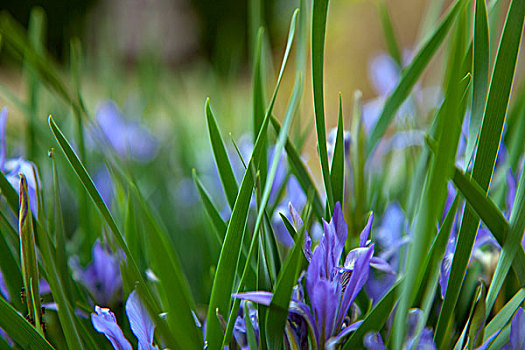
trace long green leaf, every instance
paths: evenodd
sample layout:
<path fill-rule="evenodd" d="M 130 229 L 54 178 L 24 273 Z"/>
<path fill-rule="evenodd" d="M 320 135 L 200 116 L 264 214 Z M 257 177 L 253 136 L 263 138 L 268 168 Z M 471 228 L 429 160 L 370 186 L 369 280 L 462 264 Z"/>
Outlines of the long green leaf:
<path fill-rule="evenodd" d="M 330 217 L 334 206 L 334 199 L 329 169 L 326 139 L 324 103 L 323 73 L 324 65 L 324 50 L 326 26 L 329 0 L 313 0 L 312 11 L 311 44 L 312 70 L 312 78 L 313 96 L 315 120 L 317 133 L 317 143 L 321 165 L 322 172 L 328 204 L 328 212 Z"/>
<path fill-rule="evenodd" d="M 279 161 L 279 157 L 274 157 L 270 169 L 264 189 L 254 229 L 254 233 L 252 239 L 245 266 L 237 289 L 237 293 L 241 292 L 244 287 L 250 262 L 252 260 L 255 249 L 258 245 L 259 237 L 259 230 L 263 217 L 266 212 L 264 210 L 269 198 L 273 182 Z M 286 113 L 283 125 L 279 134 L 274 150 L 275 154 L 281 154 L 284 148 L 285 143 L 287 139 L 287 134 L 295 112 L 302 88 L 303 81 L 300 74 L 296 80 L 295 86 Z M 224 346 L 232 335 L 233 327 L 238 308 L 240 304 L 240 299 L 235 299 L 230 313 L 223 343 Z M 298 15 L 296 10 L 294 16 Z"/>
<path fill-rule="evenodd" d="M 224 221 L 220 215 L 218 211 L 212 202 L 206 190 L 202 184 L 194 168 L 193 173 L 193 178 L 200 195 L 207 213 L 216 232 L 219 243 L 222 244 L 227 227 L 226 223 Z"/>
<path fill-rule="evenodd" d="M 240 244 L 246 221 L 254 183 L 254 179 L 250 169 L 260 163 L 261 157 L 266 156 L 262 154 L 262 147 L 267 137 L 267 127 L 288 58 L 291 48 L 295 31 L 295 23 L 297 15 L 297 10 L 293 15 L 284 56 L 276 85 L 262 124 L 249 162 L 239 190 L 227 229 L 223 245 L 221 251 L 212 287 L 211 295 L 208 307 L 207 318 L 206 340 L 210 349 L 218 349 L 221 347 L 223 338 L 220 324 L 217 319 L 217 311 L 221 314 L 229 313 L 231 296 L 233 286 L 235 271 L 239 257 L 240 251 Z M 250 260 L 248 257 L 248 264 Z"/>
<path fill-rule="evenodd" d="M 216 120 L 210 106 L 208 97 L 205 106 L 205 111 L 207 119 L 210 140 L 214 154 L 215 160 L 219 174 L 225 193 L 226 197 L 231 208 L 233 208 L 238 191 L 238 185 L 234 175 L 232 167 L 226 152 L 226 149 L 218 128 Z"/>
<path fill-rule="evenodd" d="M 473 68 L 472 66 L 473 77 L 472 109 L 467 142 L 467 148 L 465 154 L 465 163 L 468 164 L 473 154 L 481 124 L 487 93 L 489 69 L 489 64 L 490 54 L 487 12 L 485 0 L 476 0 L 473 45 Z"/>
<path fill-rule="evenodd" d="M 485 329 L 483 343 L 493 334 L 504 327 L 511 319 L 517 310 L 525 299 L 525 288 L 521 288 L 505 305 L 493 318 L 487 325 Z"/>
<path fill-rule="evenodd" d="M 0 326 L 18 345 L 24 349 L 33 349 L 52 350 L 54 349 L 40 333 L 19 313 L 0 295 L 0 313 L 3 317 L 0 317 Z"/>
<path fill-rule="evenodd" d="M 399 83 L 395 89 L 384 104 L 383 109 L 377 122 L 370 134 L 367 145 L 368 154 L 370 154 L 382 137 L 397 111 L 409 94 L 411 90 L 438 49 L 445 38 L 453 23 L 462 8 L 468 1 L 464 0 L 457 0 L 438 27 L 421 48 L 413 60 L 405 69 Z"/>
<path fill-rule="evenodd" d="M 391 19 L 386 2 L 384 0 L 378 3 L 378 9 L 383 30 L 385 39 L 390 56 L 392 57 L 399 67 L 402 67 L 402 57 L 398 42 L 395 34 Z"/>
<path fill-rule="evenodd" d="M 488 190 L 491 180 L 506 114 L 522 32 L 525 12 L 525 2 L 520 0 L 513 0 L 510 5 L 499 47 L 491 82 L 473 168 L 472 176 L 484 191 Z M 437 326 L 434 338 L 439 348 L 446 340 L 444 334 L 456 304 L 468 263 L 469 258 L 479 224 L 479 219 L 468 205 L 464 211 L 456 247 L 456 253 L 453 258 L 447 291 Z"/>
<path fill-rule="evenodd" d="M 126 267 L 133 281 L 138 282 L 137 288 L 140 292 L 143 301 L 146 305 L 159 330 L 165 342 L 172 345 L 179 344 L 179 346 L 186 345 L 190 348 L 196 348 L 193 344 L 199 339 L 186 330 L 194 328 L 194 322 L 181 323 L 181 328 L 170 330 L 181 336 L 176 339 L 172 334 L 170 334 L 165 326 L 165 321 L 160 318 L 161 309 L 150 291 L 146 286 L 144 279 L 119 229 L 110 212 L 81 161 L 75 153 L 61 131 L 56 124 L 51 116 L 49 116 L 49 124 L 54 136 L 79 179 L 112 232 L 118 246 L 124 253 L 126 257 Z M 178 317 L 189 313 L 191 318 L 191 311 L 188 302 L 184 303 L 179 300 L 178 308 L 185 307 L 187 312 L 179 312 L 174 315 Z M 187 285 L 178 285 L 179 290 L 185 290 Z M 176 317 L 171 316 L 172 320 Z"/>
<path fill-rule="evenodd" d="M 525 176 L 521 176 L 514 201 L 510 219 L 509 232 L 501 251 L 496 268 L 492 278 L 487 297 L 487 311 L 490 312 L 497 296 L 498 295 L 518 251 L 523 251 L 523 247 L 521 243 L 525 227 Z M 521 267 L 525 269 L 525 265 Z"/>
<path fill-rule="evenodd" d="M 342 98 L 340 93 L 339 98 L 339 109 L 337 133 L 333 154 L 333 156 L 330 173 L 332 186 L 332 190 L 335 204 L 338 202 L 343 203 L 344 186 L 345 178 L 344 174 L 345 162 L 345 148 L 343 134 L 344 129 L 343 124 L 343 115 Z"/>

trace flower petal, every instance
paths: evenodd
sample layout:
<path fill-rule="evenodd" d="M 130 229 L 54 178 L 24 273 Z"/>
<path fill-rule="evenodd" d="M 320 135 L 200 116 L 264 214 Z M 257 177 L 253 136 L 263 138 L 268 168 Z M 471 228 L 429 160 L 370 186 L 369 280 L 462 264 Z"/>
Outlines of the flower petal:
<path fill-rule="evenodd" d="M 107 308 L 100 308 L 99 306 L 95 306 L 95 313 L 91 314 L 91 320 L 94 327 L 99 333 L 103 333 L 108 339 L 116 350 L 132 350 L 131 344 L 129 342 L 124 336 L 121 330 L 116 321 L 115 315 Z"/>
<path fill-rule="evenodd" d="M 150 318 L 148 313 L 141 301 L 136 291 L 133 291 L 128 297 L 125 308 L 129 321 L 131 329 L 137 338 L 139 346 L 139 350 L 143 350 L 156 349 L 157 347 L 152 347 L 155 326 Z"/>
<path fill-rule="evenodd" d="M 513 318 L 511 324 L 510 339 L 510 343 L 511 349 L 525 349 L 525 314 L 524 309 L 520 307 Z"/>

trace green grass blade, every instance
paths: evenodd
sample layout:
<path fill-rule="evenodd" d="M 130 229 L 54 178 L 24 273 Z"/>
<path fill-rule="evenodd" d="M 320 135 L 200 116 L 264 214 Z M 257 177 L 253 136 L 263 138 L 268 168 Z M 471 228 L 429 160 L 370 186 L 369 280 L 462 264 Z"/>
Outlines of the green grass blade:
<path fill-rule="evenodd" d="M 505 327 L 511 319 L 517 310 L 525 299 L 525 288 L 521 288 L 505 305 L 492 319 L 486 326 L 483 340 L 484 342 L 493 334 L 497 331 Z"/>
<path fill-rule="evenodd" d="M 253 136 L 254 141 L 257 137 L 265 115 L 265 109 L 266 101 L 265 103 L 264 81 L 262 69 L 263 61 L 262 63 L 263 56 L 264 30 L 261 26 L 257 33 L 257 39 L 253 66 L 254 68 L 253 72 L 252 93 Z M 261 159 L 260 167 L 263 183 L 267 172 L 267 159 Z M 266 143 L 263 147 L 263 153 L 266 153 Z"/>
<path fill-rule="evenodd" d="M 448 85 L 444 101 L 436 117 L 437 152 L 432 159 L 430 167 L 422 192 L 422 196 L 412 225 L 414 237 L 409 248 L 405 271 L 405 278 L 394 320 L 393 331 L 393 349 L 400 349 L 404 340 L 406 319 L 409 309 L 412 305 L 412 294 L 424 272 L 422 266 L 436 231 L 436 224 L 445 204 L 447 189 L 447 181 L 454 168 L 454 162 L 464 114 L 466 107 L 466 101 L 465 96 L 470 82 L 469 75 L 465 79 L 462 65 L 466 49 L 465 41 L 466 15 L 463 11 L 457 26 L 453 44 L 450 52 L 451 62 L 446 78 Z"/>
<path fill-rule="evenodd" d="M 329 217 L 335 204 L 332 188 L 328 162 L 326 132 L 325 128 L 324 101 L 324 79 L 323 75 L 324 63 L 324 50 L 326 26 L 329 0 L 313 0 L 312 10 L 311 45 L 312 69 L 312 76 L 313 96 L 315 120 L 317 135 L 317 144 L 321 165 L 323 179 L 327 196 Z"/>
<path fill-rule="evenodd" d="M 457 0 L 454 4 L 446 16 L 434 32 L 420 49 L 412 61 L 405 69 L 398 85 L 386 101 L 377 123 L 371 132 L 367 144 L 368 154 L 371 154 L 376 145 L 382 137 L 397 111 L 409 94 L 411 90 L 442 43 L 460 11 L 467 2 L 464 0 Z"/>
<path fill-rule="evenodd" d="M 262 147 L 267 137 L 267 127 L 288 58 L 291 48 L 295 31 L 296 11 L 292 18 L 288 39 L 280 71 L 274 91 L 268 107 L 249 162 L 241 184 L 227 229 L 220 255 L 212 287 L 211 295 L 208 307 L 207 318 L 206 340 L 210 349 L 219 349 L 224 339 L 221 328 L 216 316 L 218 311 L 221 314 L 229 314 L 235 272 L 240 252 L 240 244 L 243 234 L 254 184 L 254 178 L 250 169 L 259 164 L 262 157 L 267 157 L 262 152 Z M 250 254 L 246 264 L 250 264 Z"/>
<path fill-rule="evenodd" d="M 13 231 L 11 235 L 16 233 L 5 218 L 2 213 L 0 218 L 1 222 L 0 227 L 0 268 L 3 274 L 4 280 L 11 302 L 16 309 L 22 310 L 22 303 L 20 297 L 20 292 L 23 286 L 20 264 L 19 263 L 19 257 L 14 249 L 7 240 L 8 231 Z M 18 246 L 18 240 L 16 236 L 15 237 Z"/>
<path fill-rule="evenodd" d="M 362 108 L 361 101 L 362 93 L 358 89 L 354 94 L 353 121 L 351 132 L 353 142 L 350 149 L 353 175 L 352 198 L 353 209 L 352 211 L 350 228 L 351 236 L 357 236 L 366 223 L 368 207 L 367 206 L 367 187 L 365 171 L 366 163 L 366 135 L 362 123 Z M 347 243 L 351 242 L 347 239 Z M 347 244 L 348 250 L 350 248 Z"/>
<path fill-rule="evenodd" d="M 313 209 L 317 217 L 320 218 L 323 216 L 323 208 L 318 191 L 317 190 L 314 182 L 309 172 L 301 159 L 298 151 L 288 138 L 285 145 L 285 148 L 290 166 L 304 192 L 307 193 L 312 189 L 314 190 Z M 272 117 L 271 120 L 272 125 L 276 132 L 279 133 L 281 128 L 279 122 L 276 118 Z"/>
<path fill-rule="evenodd" d="M 395 34 L 391 19 L 386 2 L 384 0 L 378 3 L 378 9 L 382 26 L 385 39 L 390 56 L 392 57 L 399 67 L 403 67 L 402 57 L 401 50 L 400 52 L 398 41 Z"/>
<path fill-rule="evenodd" d="M 33 349 L 52 350 L 54 349 L 40 333 L 19 313 L 2 297 L 0 295 L 0 313 L 3 317 L 0 317 L 0 326 L 22 349 Z"/>
<path fill-rule="evenodd" d="M 497 55 L 484 114 L 472 175 L 484 191 L 488 189 L 492 176 L 508 104 L 523 27 L 523 21 L 525 13 L 525 2 L 519 0 L 511 2 Z M 452 263 L 448 288 L 440 315 L 434 338 L 439 348 L 445 340 L 444 334 L 455 307 L 465 273 L 479 223 L 479 219 L 467 205 L 464 212 L 456 246 L 456 252 Z"/>
<path fill-rule="evenodd" d="M 362 324 L 358 327 L 356 331 L 351 334 L 343 346 L 342 350 L 347 350 L 363 348 L 363 339 L 366 334 L 371 331 L 379 332 L 383 327 L 394 307 L 396 303 L 396 297 L 399 291 L 402 281 L 403 280 L 398 280 L 391 288 L 366 316 L 364 319 Z"/>
<path fill-rule="evenodd" d="M 33 222 L 28 196 L 28 192 L 27 181 L 24 175 L 20 173 L 20 203 L 19 224 L 20 246 L 20 255 L 23 281 L 29 320 L 42 335 L 44 334 L 42 320 L 41 305 L 39 293 L 39 280 L 40 278 L 38 269 L 37 252 Z"/>
<path fill-rule="evenodd" d="M 194 168 L 193 173 L 193 178 L 196 186 L 199 192 L 203 204 L 217 235 L 217 238 L 220 244 L 222 244 L 227 227 L 226 223 L 225 223 L 215 206 L 212 202 L 206 190 L 202 184 Z"/>
<path fill-rule="evenodd" d="M 490 312 L 505 280 L 516 255 L 519 250 L 523 251 L 523 247 L 521 243 L 525 227 L 525 176 L 521 176 L 514 201 L 510 219 L 509 229 L 509 233 L 502 248 L 495 271 L 492 278 L 487 297 L 487 311 Z"/>
<path fill-rule="evenodd" d="M 3 172 L 0 172 L 0 190 L 2 194 L 6 200 L 9 207 L 14 214 L 18 215 L 19 209 L 19 197 L 16 191 L 10 183 L 5 176 Z"/>
<path fill-rule="evenodd" d="M 453 179 L 454 183 L 481 219 L 487 226 L 500 245 L 503 246 L 506 241 L 509 230 L 509 224 L 494 202 L 489 198 L 486 195 L 479 185 L 473 180 L 469 178 L 460 170 L 456 168 Z M 517 251 L 516 261 L 512 266 L 520 282 L 525 284 L 525 252 L 522 248 Z"/>
<path fill-rule="evenodd" d="M 215 160 L 219 174 L 225 193 L 226 197 L 231 208 L 234 206 L 238 191 L 238 185 L 233 172 L 222 137 L 221 137 L 215 117 L 211 109 L 208 98 L 205 105 L 205 111 L 207 119 L 208 128 L 210 140 L 214 154 Z"/>
<path fill-rule="evenodd" d="M 489 72 L 489 65 L 490 55 L 487 11 L 485 1 L 483 0 L 476 0 L 475 11 L 474 33 L 473 44 L 473 65 L 472 69 L 473 75 L 472 108 L 467 144 L 467 148 L 465 154 L 465 162 L 467 165 L 472 157 L 478 136 L 486 101 Z"/>
<path fill-rule="evenodd" d="M 344 174 L 345 162 L 345 148 L 343 134 L 344 127 L 343 126 L 343 115 L 342 98 L 340 93 L 339 98 L 339 109 L 337 133 L 334 150 L 330 173 L 332 186 L 332 190 L 335 204 L 338 202 L 343 203 L 344 186 L 345 178 Z"/>
<path fill-rule="evenodd" d="M 266 318 L 266 325 L 267 343 L 270 348 L 275 349 L 281 349 L 283 344 L 283 335 L 288 315 L 288 311 L 289 305 L 292 295 L 293 288 L 297 282 L 298 277 L 302 266 L 303 250 L 303 246 L 305 231 L 304 226 L 299 235 L 295 241 L 295 245 L 287 256 L 284 266 L 279 275 L 276 283 L 268 312 Z"/>
<path fill-rule="evenodd" d="M 174 336 L 168 332 L 165 326 L 165 321 L 158 316 L 161 312 L 160 307 L 154 298 L 150 290 L 146 287 L 144 279 L 125 241 L 121 232 L 101 196 L 96 189 L 92 180 L 85 168 L 56 124 L 51 116 L 49 118 L 49 124 L 54 136 L 79 179 L 112 232 L 118 246 L 124 253 L 126 257 L 126 267 L 133 281 L 138 282 L 137 288 L 141 291 L 141 296 L 157 326 L 164 340 L 168 344 L 193 344 L 199 337 L 192 337 L 191 332 L 184 331 L 188 328 L 194 325 L 193 318 L 190 323 L 182 324 L 180 329 L 174 329 L 182 337 L 176 340 Z M 180 285 L 181 291 L 188 287 L 184 285 Z M 187 306 L 179 300 L 180 306 Z M 196 346 L 189 345 L 190 349 Z"/>
<path fill-rule="evenodd" d="M 241 292 L 245 285 L 248 269 L 259 240 L 259 230 L 265 211 L 265 207 L 269 198 L 273 181 L 279 161 L 279 157 L 274 157 L 270 169 L 264 189 L 258 212 L 253 235 L 243 272 L 237 289 L 237 293 Z M 274 150 L 275 154 L 281 154 L 287 139 L 287 134 L 291 124 L 299 100 L 303 82 L 301 74 L 296 79 L 295 86 L 285 116 L 283 126 L 280 131 L 278 137 Z M 229 315 L 228 322 L 224 338 L 223 345 L 227 344 L 232 335 L 233 327 L 238 308 L 240 304 L 240 299 L 235 299 L 233 306 Z M 269 115 L 267 114 L 265 118 L 267 121 Z M 298 15 L 296 10 L 294 16 Z"/>

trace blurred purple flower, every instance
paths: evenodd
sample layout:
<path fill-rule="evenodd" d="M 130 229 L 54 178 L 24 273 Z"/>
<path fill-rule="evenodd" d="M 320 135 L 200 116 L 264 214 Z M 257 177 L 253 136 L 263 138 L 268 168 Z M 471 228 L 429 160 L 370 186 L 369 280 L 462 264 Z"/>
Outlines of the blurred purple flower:
<path fill-rule="evenodd" d="M 154 325 L 135 290 L 128 297 L 125 308 L 129 321 L 131 330 L 138 339 L 138 350 L 158 350 L 158 347 L 153 345 Z M 115 349 L 120 350 L 132 350 L 131 344 L 124 336 L 121 329 L 118 325 L 114 314 L 107 308 L 101 308 L 95 305 L 95 313 L 91 314 L 91 320 L 94 327 L 99 333 L 104 333 Z"/>
<path fill-rule="evenodd" d="M 258 340 L 259 329 L 258 326 L 258 319 L 257 310 L 249 303 L 245 302 L 240 307 L 238 315 L 235 322 L 233 331 L 233 335 L 237 343 L 241 349 L 246 350 L 250 349 L 248 342 L 247 335 L 247 331 L 246 324 L 247 320 L 245 320 L 244 315 L 244 308 L 247 308 L 250 320 L 249 321 L 253 329 L 254 334 Z"/>
<path fill-rule="evenodd" d="M 84 269 L 80 265 L 77 259 L 72 259 L 71 264 L 74 273 L 76 277 L 89 291 L 95 299 L 95 302 L 104 305 L 110 305 L 114 300 L 121 289 L 122 285 L 119 263 L 119 257 L 103 247 L 101 243 L 97 240 L 93 246 L 92 255 L 92 263 Z"/>
<path fill-rule="evenodd" d="M 100 194 L 107 206 L 111 205 L 114 193 L 113 182 L 111 175 L 105 165 L 104 165 L 98 169 L 93 178 L 93 181 L 95 185 L 97 190 Z"/>
<path fill-rule="evenodd" d="M 433 331 L 429 328 L 424 328 L 419 337 L 417 345 L 415 344 L 416 338 L 415 332 L 417 324 L 423 313 L 421 309 L 410 309 L 407 320 L 408 327 L 408 331 L 403 348 L 409 350 L 435 350 L 436 346 L 433 340 Z M 365 348 L 373 350 L 387 350 L 380 334 L 379 333 L 369 332 L 364 338 L 364 344 Z"/>
<path fill-rule="evenodd" d="M 19 192 L 20 177 L 19 174 L 21 173 L 26 177 L 28 188 L 28 192 L 30 207 L 33 215 L 37 215 L 37 209 L 38 209 L 36 192 L 39 181 L 38 174 L 35 166 L 33 163 L 22 158 L 15 158 L 7 159 L 6 130 L 6 126 L 8 111 L 7 107 L 3 107 L 0 113 L 0 170 L 4 173 L 6 178 L 17 192 Z"/>
<path fill-rule="evenodd" d="M 509 345 L 511 350 L 525 349 L 525 314 L 524 309 L 520 307 L 513 318 L 511 323 L 510 340 Z"/>
<path fill-rule="evenodd" d="M 131 122 L 127 122 L 124 116 L 120 111 L 115 102 L 110 100 L 103 103 L 97 108 L 96 115 L 96 119 L 101 132 L 94 131 L 95 135 L 103 136 L 109 143 L 120 157 L 125 157 L 130 156 L 137 161 L 146 162 L 151 160 L 156 155 L 158 147 L 158 143 L 155 137 L 147 130 L 143 128 L 137 123 Z"/>

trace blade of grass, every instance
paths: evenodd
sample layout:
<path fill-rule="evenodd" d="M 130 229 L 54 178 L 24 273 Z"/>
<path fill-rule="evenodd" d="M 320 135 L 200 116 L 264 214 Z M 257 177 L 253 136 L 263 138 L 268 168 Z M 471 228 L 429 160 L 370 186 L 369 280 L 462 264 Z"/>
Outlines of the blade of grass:
<path fill-rule="evenodd" d="M 267 343 L 270 348 L 275 349 L 281 349 L 283 345 L 283 335 L 285 326 L 288 316 L 288 308 L 292 295 L 293 288 L 296 283 L 302 266 L 303 250 L 303 246 L 305 231 L 304 226 L 296 239 L 294 246 L 288 255 L 274 288 L 273 294 L 266 318 L 266 327 Z"/>
<path fill-rule="evenodd" d="M 366 160 L 366 138 L 365 131 L 362 124 L 362 108 L 361 101 L 362 93 L 358 89 L 354 94 L 353 116 L 353 120 L 351 132 L 353 143 L 350 149 L 353 175 L 352 197 L 351 201 L 353 209 L 352 212 L 351 232 L 350 236 L 357 236 L 366 223 L 366 215 L 368 208 L 366 194 L 367 188 L 365 172 Z M 347 249 L 351 249 L 348 245 L 351 240 L 347 240 Z"/>
<path fill-rule="evenodd" d="M 2 222 L 0 230 L 0 266 L 5 284 L 8 292 L 10 301 L 17 310 L 22 311 L 22 303 L 20 299 L 20 292 L 23 286 L 23 284 L 19 262 L 19 257 L 11 247 L 7 240 L 7 230 L 12 229 L 7 221 L 2 214 L 1 218 Z"/>
<path fill-rule="evenodd" d="M 489 314 L 491 310 L 510 269 L 510 268 L 514 261 L 519 248 L 524 249 L 521 243 L 525 227 L 525 176 L 521 176 L 518 186 L 510 218 L 509 233 L 502 247 L 496 268 L 492 278 L 487 296 L 487 311 Z"/>
<path fill-rule="evenodd" d="M 25 349 L 32 349 L 53 350 L 53 347 L 36 329 L 1 296 L 0 297 L 0 313 L 3 317 L 0 317 L 0 327 L 21 347 Z"/>
<path fill-rule="evenodd" d="M 327 198 L 328 216 L 331 217 L 334 206 L 335 205 L 329 169 L 326 138 L 324 107 L 324 79 L 323 75 L 324 63 L 324 53 L 325 37 L 329 0 L 313 0 L 312 11 L 311 40 L 312 74 L 313 97 L 315 121 L 317 133 L 317 144 L 321 165 L 322 174 Z"/>
<path fill-rule="evenodd" d="M 194 342 L 198 341 L 198 336 L 191 336 L 197 333 L 189 307 L 188 300 L 185 304 L 183 299 L 177 300 L 179 312 L 173 314 L 177 317 L 171 317 L 172 322 L 189 314 L 190 323 L 183 320 L 178 322 L 178 327 L 170 327 L 170 331 L 178 335 L 176 341 L 174 336 L 169 333 L 164 321 L 158 316 L 161 312 L 160 307 L 154 298 L 152 293 L 146 285 L 143 277 L 119 229 L 110 212 L 96 188 L 85 168 L 56 124 L 51 116 L 49 118 L 49 124 L 54 136 L 79 179 L 112 232 L 118 246 L 124 253 L 126 257 L 126 266 L 132 279 L 138 282 L 137 289 L 141 291 L 141 296 L 157 326 L 162 337 L 166 343 L 180 346 L 184 345 L 191 349 L 195 347 Z M 178 290 L 184 290 L 188 287 L 184 284 L 177 286 Z M 180 312 L 185 308 L 186 313 Z"/>
<path fill-rule="evenodd" d="M 374 127 L 369 136 L 367 144 L 367 152 L 370 156 L 378 142 L 382 137 L 397 111 L 409 94 L 411 90 L 438 49 L 441 45 L 455 20 L 461 10 L 468 1 L 463 0 L 456 1 L 438 27 L 421 48 L 410 64 L 404 69 L 400 82 L 386 101 L 377 123 Z"/>
<path fill-rule="evenodd" d="M 208 98 L 205 105 L 205 111 L 207 119 L 210 140 L 214 154 L 214 157 L 227 200 L 230 208 L 233 208 L 238 192 L 238 185 L 233 172 L 222 137 L 221 137 L 215 117 L 211 109 Z"/>
<path fill-rule="evenodd" d="M 314 183 L 310 174 L 305 165 L 301 159 L 299 154 L 292 142 L 288 138 L 285 145 L 285 149 L 287 154 L 289 163 L 291 168 L 303 190 L 306 194 L 312 188 L 315 192 L 314 191 L 313 207 L 317 218 L 321 218 L 323 215 L 323 207 L 321 203 L 319 194 Z M 279 122 L 276 118 L 272 117 L 271 120 L 272 125 L 276 132 L 279 133 L 281 128 Z"/>
<path fill-rule="evenodd" d="M 525 288 L 521 288 L 505 305 L 493 318 L 490 322 L 486 325 L 485 330 L 483 342 L 484 342 L 493 334 L 499 330 L 504 328 L 506 324 L 508 324 L 517 310 L 525 299 Z"/>
<path fill-rule="evenodd" d="M 211 200 L 206 190 L 199 179 L 195 169 L 193 169 L 193 178 L 196 186 L 198 190 L 202 201 L 209 218 L 215 230 L 218 240 L 221 245 L 224 239 L 224 236 L 226 232 L 227 226 L 214 205 Z"/>
<path fill-rule="evenodd" d="M 466 49 L 465 45 L 466 15 L 464 11 L 460 17 L 455 33 L 454 41 L 450 53 L 451 60 L 446 77 L 446 82 L 449 82 L 444 101 L 436 117 L 436 133 L 439 139 L 437 144 L 438 150 L 432 159 L 422 192 L 421 200 L 412 225 L 414 237 L 409 249 L 405 270 L 405 278 L 401 292 L 399 304 L 395 315 L 393 329 L 393 349 L 400 350 L 404 340 L 406 319 L 408 311 L 412 304 L 412 291 L 417 288 L 417 282 L 421 280 L 423 272 L 422 267 L 432 239 L 436 233 L 436 224 L 445 204 L 447 189 L 447 181 L 454 168 L 454 160 L 460 135 L 463 118 L 466 107 L 466 101 L 465 97 L 470 81 L 469 76 L 464 78 L 462 64 Z"/>
<path fill-rule="evenodd" d="M 330 173 L 332 186 L 332 190 L 335 204 L 338 202 L 343 203 L 344 185 L 345 176 L 344 178 L 345 156 L 345 148 L 343 134 L 344 127 L 343 126 L 343 115 L 342 98 L 340 93 L 339 96 L 339 107 L 338 122 L 337 133 L 334 150 Z"/>
<path fill-rule="evenodd" d="M 363 344 L 362 344 L 364 336 L 369 332 L 373 331 L 378 332 L 382 329 L 393 309 L 396 303 L 396 298 L 403 280 L 398 280 L 376 305 L 373 308 L 365 317 L 361 325 L 349 337 L 343 346 L 342 350 L 347 350 L 363 348 Z"/>
<path fill-rule="evenodd" d="M 401 53 L 391 20 L 391 16 L 390 16 L 386 2 L 384 0 L 378 3 L 378 9 L 385 39 L 390 56 L 391 56 L 400 68 L 403 66 Z"/>
<path fill-rule="evenodd" d="M 274 91 L 268 107 L 248 165 L 241 184 L 227 229 L 213 282 L 207 315 L 206 339 L 209 349 L 219 349 L 224 338 L 228 344 L 230 337 L 223 337 L 221 327 L 216 317 L 217 313 L 229 313 L 235 272 L 240 252 L 240 244 L 246 221 L 254 183 L 254 179 L 250 169 L 255 165 L 259 165 L 261 157 L 266 156 L 262 151 L 262 146 L 267 136 L 266 131 L 281 81 L 291 48 L 295 31 L 296 11 L 292 18 L 288 38 L 280 71 Z M 263 211 L 259 211 L 258 220 L 260 226 Z M 250 264 L 251 257 L 249 253 L 247 263 Z M 256 227 L 255 233 L 260 229 Z"/>
<path fill-rule="evenodd" d="M 490 55 L 487 11 L 486 7 L 485 0 L 476 0 L 475 11 L 474 33 L 473 44 L 473 65 L 472 69 L 473 81 L 472 104 L 471 118 L 469 128 L 469 132 L 467 142 L 467 148 L 465 154 L 465 164 L 469 163 L 472 157 L 478 136 L 486 101 L 489 73 L 489 65 Z"/>
<path fill-rule="evenodd" d="M 257 38 L 253 68 L 252 97 L 253 99 L 252 104 L 253 126 L 253 141 L 257 138 L 259 132 L 265 115 L 265 104 L 264 82 L 262 68 L 262 60 L 263 58 L 262 49 L 264 41 L 264 29 L 260 27 L 257 33 Z M 267 171 L 267 159 L 263 157 L 259 166 L 261 178 L 264 183 Z M 263 154 L 267 154 L 267 146 L 265 142 L 263 146 Z"/>
<path fill-rule="evenodd" d="M 484 191 L 488 190 L 491 180 L 506 114 L 507 107 L 510 94 L 521 37 L 525 12 L 525 2 L 513 0 L 510 5 L 495 63 L 476 153 L 472 175 Z M 469 206 L 466 206 L 463 216 L 455 253 L 452 263 L 448 287 L 434 337 L 439 348 L 446 339 L 444 334 L 455 307 L 474 241 L 479 224 L 479 219 Z"/>
<path fill-rule="evenodd" d="M 237 289 L 237 293 L 242 292 L 246 280 L 247 272 L 251 260 L 252 260 L 255 249 L 258 245 L 259 237 L 259 228 L 262 222 L 263 216 L 265 212 L 264 210 L 269 198 L 273 181 L 278 165 L 279 161 L 278 157 L 274 157 L 270 169 L 263 193 L 260 207 L 258 212 L 253 235 L 245 266 Z M 279 154 L 283 151 L 285 143 L 287 139 L 287 134 L 294 115 L 299 98 L 299 94 L 302 89 L 303 80 L 300 74 L 296 80 L 295 86 L 286 113 L 283 125 L 280 131 L 274 150 L 275 154 Z M 228 318 L 228 322 L 224 338 L 223 345 L 227 344 L 232 335 L 233 327 L 238 308 L 241 300 L 236 298 Z M 294 19 L 297 14 L 297 9 L 294 15 Z M 267 114 L 266 119 L 270 116 Z"/>

